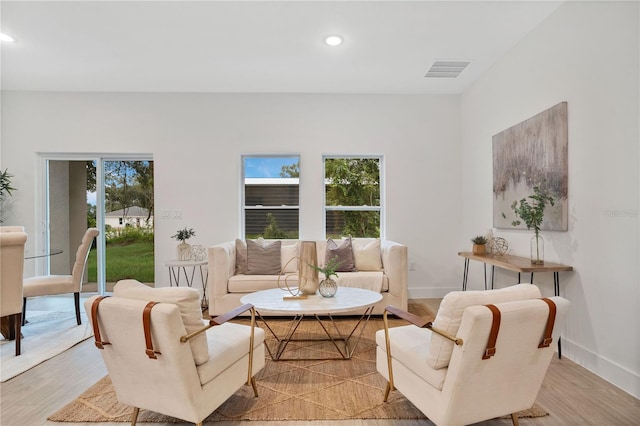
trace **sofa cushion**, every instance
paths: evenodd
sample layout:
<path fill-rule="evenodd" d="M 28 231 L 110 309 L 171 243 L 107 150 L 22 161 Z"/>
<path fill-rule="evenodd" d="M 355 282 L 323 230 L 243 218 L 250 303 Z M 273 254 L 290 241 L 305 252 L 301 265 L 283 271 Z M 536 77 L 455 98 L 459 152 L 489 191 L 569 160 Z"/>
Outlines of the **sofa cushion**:
<path fill-rule="evenodd" d="M 245 274 L 247 270 L 247 245 L 245 241 L 238 239 L 235 240 L 236 261 L 235 274 Z"/>
<path fill-rule="evenodd" d="M 282 273 L 294 273 L 298 271 L 299 244 L 298 240 L 292 244 L 283 241 L 281 247 L 281 269 Z"/>
<path fill-rule="evenodd" d="M 382 270 L 381 247 L 379 239 L 362 238 L 362 239 L 357 238 L 352 241 L 355 266 L 358 271 L 378 271 Z"/>
<path fill-rule="evenodd" d="M 118 281 L 114 287 L 113 296 L 137 300 L 152 301 L 163 303 L 171 303 L 178 306 L 187 334 L 201 329 L 205 324 L 203 321 L 199 293 L 196 289 L 187 287 L 169 287 L 153 288 L 134 280 L 130 279 Z M 198 365 L 202 364 L 209 360 L 209 352 L 205 333 L 190 340 L 189 341 L 193 355 L 195 364 Z"/>
<path fill-rule="evenodd" d="M 382 291 L 385 278 L 384 271 L 359 271 L 357 272 L 341 272 L 337 277 L 333 277 L 338 287 L 349 287 L 360 288 L 378 292 L 378 293 Z M 387 281 L 387 288 L 388 286 L 388 278 Z"/>
<path fill-rule="evenodd" d="M 339 263 L 339 267 L 335 270 L 338 272 L 351 272 L 355 271 L 355 266 L 353 257 L 352 240 L 350 237 L 337 242 L 330 238 L 327 240 L 325 260 L 324 265 L 326 265 L 329 261 L 336 256 Z"/>
<path fill-rule="evenodd" d="M 290 274 L 285 276 L 283 275 L 237 275 L 229 278 L 227 285 L 227 291 L 230 293 L 249 293 L 262 290 L 278 288 L 278 279 L 280 282 L 280 287 L 286 290 L 286 284 L 290 287 L 298 287 L 298 274 Z"/>
<path fill-rule="evenodd" d="M 247 275 L 278 275 L 281 271 L 281 241 L 274 241 L 270 242 L 257 240 L 247 240 Z"/>
<path fill-rule="evenodd" d="M 497 290 L 475 291 L 454 291 L 445 295 L 439 307 L 433 327 L 455 336 L 458 331 L 465 308 L 469 306 L 491 304 L 530 299 L 541 297 L 539 287 L 529 284 L 519 284 Z M 435 333 L 431 339 L 427 361 L 430 366 L 437 369 L 447 367 L 453 351 L 453 342 Z"/>

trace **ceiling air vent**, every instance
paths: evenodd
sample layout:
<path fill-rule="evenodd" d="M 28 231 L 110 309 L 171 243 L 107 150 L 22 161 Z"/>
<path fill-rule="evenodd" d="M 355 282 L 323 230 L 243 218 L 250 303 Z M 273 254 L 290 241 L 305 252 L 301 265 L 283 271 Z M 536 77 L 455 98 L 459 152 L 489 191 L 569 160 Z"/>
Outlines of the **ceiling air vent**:
<path fill-rule="evenodd" d="M 455 78 L 471 63 L 468 61 L 461 61 L 439 60 L 434 62 L 430 69 L 429 69 L 424 77 L 445 78 Z"/>

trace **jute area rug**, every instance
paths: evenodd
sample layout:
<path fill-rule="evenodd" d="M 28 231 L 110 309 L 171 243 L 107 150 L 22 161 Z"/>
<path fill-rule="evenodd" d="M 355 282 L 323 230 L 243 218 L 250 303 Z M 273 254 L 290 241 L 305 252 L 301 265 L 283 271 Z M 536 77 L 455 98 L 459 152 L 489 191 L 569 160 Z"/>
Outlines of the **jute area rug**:
<path fill-rule="evenodd" d="M 293 361 L 272 362 L 268 356 L 265 368 L 256 377 L 259 397 L 255 398 L 250 386 L 244 386 L 207 418 L 205 422 L 240 420 L 333 420 L 356 419 L 425 419 L 424 415 L 398 392 L 392 392 L 387 403 L 382 402 L 387 381 L 377 373 L 375 365 L 375 332 L 383 327 L 382 319 L 377 317 L 370 320 L 351 360 Z M 107 375 L 70 404 L 49 417 L 50 421 L 65 422 L 130 422 L 132 409 L 118 402 L 112 385 Z M 286 351 L 306 358 L 335 356 L 335 350 L 330 343 L 291 342 Z M 182 421 L 158 413 L 141 410 L 138 418 L 139 422 L 177 423 Z M 313 321 L 304 321 L 297 331 L 309 337 L 320 337 L 319 325 Z M 435 317 L 424 304 L 410 304 L 410 311 L 426 318 Z M 341 331 L 349 330 L 354 324 L 355 319 L 338 319 Z M 271 320 L 270 325 L 277 333 L 289 323 L 284 320 Z M 547 414 L 534 406 L 532 411 L 520 413 L 522 417 L 535 417 Z M 392 319 L 393 326 L 406 324 L 403 320 Z M 273 343 L 272 338 L 266 343 Z"/>

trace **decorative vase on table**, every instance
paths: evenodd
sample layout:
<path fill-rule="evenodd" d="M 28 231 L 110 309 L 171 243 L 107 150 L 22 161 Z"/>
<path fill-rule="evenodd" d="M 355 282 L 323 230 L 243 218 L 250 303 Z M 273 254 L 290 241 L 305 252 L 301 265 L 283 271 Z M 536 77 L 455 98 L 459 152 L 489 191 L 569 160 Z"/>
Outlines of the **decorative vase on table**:
<path fill-rule="evenodd" d="M 191 245 L 183 241 L 182 243 L 178 244 L 177 249 L 177 259 L 180 261 L 185 261 L 190 260 L 191 256 Z"/>
<path fill-rule="evenodd" d="M 533 235 L 530 241 L 531 259 L 531 263 L 534 265 L 544 265 L 544 240 L 541 234 L 538 232 Z"/>
<path fill-rule="evenodd" d="M 320 282 L 318 290 L 320 294 L 324 297 L 334 297 L 337 292 L 338 287 L 336 281 L 331 278 L 326 278 Z"/>
<path fill-rule="evenodd" d="M 313 266 L 317 265 L 317 254 L 315 241 L 301 241 L 300 258 L 301 260 L 299 268 L 300 273 L 299 280 L 299 288 L 301 293 L 307 295 L 313 295 L 318 291 L 319 283 L 318 270 Z"/>

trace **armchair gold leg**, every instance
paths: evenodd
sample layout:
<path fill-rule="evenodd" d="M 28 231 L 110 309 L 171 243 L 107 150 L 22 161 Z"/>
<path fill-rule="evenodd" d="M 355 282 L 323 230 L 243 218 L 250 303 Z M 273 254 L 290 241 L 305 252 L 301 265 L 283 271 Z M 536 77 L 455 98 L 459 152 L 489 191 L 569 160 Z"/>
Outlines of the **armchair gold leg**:
<path fill-rule="evenodd" d="M 258 392 L 256 383 L 255 378 L 252 377 L 251 380 L 251 385 L 253 389 L 255 397 L 258 397 Z"/>
<path fill-rule="evenodd" d="M 254 381 L 252 372 L 253 368 L 253 354 L 254 350 L 255 328 L 256 323 L 255 314 L 255 308 L 252 307 L 250 310 L 251 316 L 251 323 L 249 348 L 248 371 L 247 384 L 251 382 L 257 397 L 257 390 Z"/>
<path fill-rule="evenodd" d="M 134 409 L 131 420 L 131 426 L 135 426 L 137 421 L 137 418 L 139 413 L 139 409 L 138 407 L 134 407 Z"/>
<path fill-rule="evenodd" d="M 385 330 L 385 334 L 386 352 L 388 368 L 388 381 L 383 401 L 386 402 L 388 398 L 390 391 L 394 389 L 392 363 L 390 341 L 388 323 L 388 311 L 384 311 L 383 318 Z"/>
<path fill-rule="evenodd" d="M 519 426 L 518 418 L 517 413 L 512 413 L 511 416 L 512 422 L 514 426 Z"/>
<path fill-rule="evenodd" d="M 388 382 L 386 387 L 384 397 L 383 402 L 387 402 L 389 394 L 392 389 L 391 383 L 389 382 Z"/>

